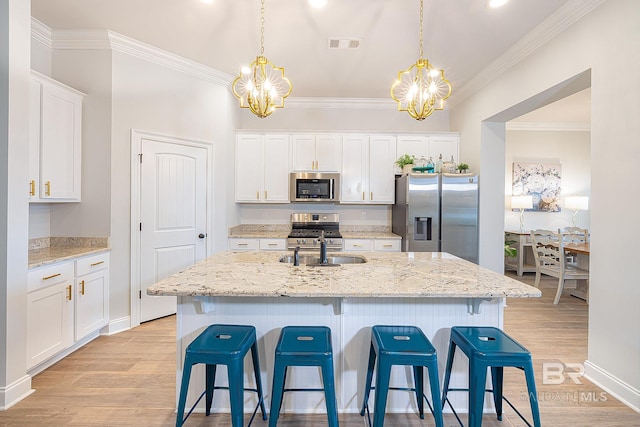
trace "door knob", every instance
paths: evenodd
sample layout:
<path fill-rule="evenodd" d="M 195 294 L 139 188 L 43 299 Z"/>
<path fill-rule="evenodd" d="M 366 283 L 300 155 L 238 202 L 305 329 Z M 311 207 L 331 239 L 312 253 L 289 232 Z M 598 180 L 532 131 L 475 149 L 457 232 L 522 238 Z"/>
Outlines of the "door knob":
<path fill-rule="evenodd" d="M 201 239 L 202 239 L 206 237 L 206 234 L 201 233 L 197 236 Z"/>

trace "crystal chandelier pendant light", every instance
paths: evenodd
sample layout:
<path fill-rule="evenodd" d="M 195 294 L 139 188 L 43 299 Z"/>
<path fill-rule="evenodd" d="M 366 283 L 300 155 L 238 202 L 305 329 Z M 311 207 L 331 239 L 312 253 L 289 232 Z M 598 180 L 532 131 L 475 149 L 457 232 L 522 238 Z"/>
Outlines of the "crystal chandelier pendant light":
<path fill-rule="evenodd" d="M 269 117 L 276 108 L 284 108 L 284 99 L 289 96 L 292 90 L 291 82 L 285 76 L 283 67 L 277 67 L 264 56 L 264 6 L 265 0 L 261 0 L 261 37 L 260 42 L 261 48 L 260 53 L 248 68 L 244 66 L 240 74 L 232 83 L 233 94 L 238 98 L 241 108 L 249 108 L 252 113 L 261 118 Z"/>
<path fill-rule="evenodd" d="M 420 34 L 419 57 L 418 61 L 406 70 L 399 71 L 397 78 L 391 88 L 391 97 L 397 104 L 399 111 L 405 111 L 416 120 L 423 120 L 435 111 L 444 109 L 444 101 L 451 95 L 452 87 L 450 83 L 444 76 L 444 71 L 433 68 L 429 61 L 423 58 L 423 0 L 420 0 Z"/>

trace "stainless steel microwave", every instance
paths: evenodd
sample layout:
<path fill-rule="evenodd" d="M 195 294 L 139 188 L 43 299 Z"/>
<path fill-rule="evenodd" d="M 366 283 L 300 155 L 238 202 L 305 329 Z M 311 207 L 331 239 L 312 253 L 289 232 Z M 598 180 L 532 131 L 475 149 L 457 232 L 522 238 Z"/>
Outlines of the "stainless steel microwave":
<path fill-rule="evenodd" d="M 290 174 L 290 202 L 323 202 L 330 203 L 339 201 L 340 177 L 338 173 L 299 172 Z"/>

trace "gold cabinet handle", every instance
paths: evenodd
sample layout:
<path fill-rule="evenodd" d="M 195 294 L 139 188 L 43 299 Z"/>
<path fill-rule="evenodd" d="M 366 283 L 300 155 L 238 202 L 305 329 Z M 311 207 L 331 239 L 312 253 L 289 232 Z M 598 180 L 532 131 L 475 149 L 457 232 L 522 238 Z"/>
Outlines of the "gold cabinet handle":
<path fill-rule="evenodd" d="M 72 299 L 72 287 L 73 286 L 69 285 L 67 287 L 67 298 L 70 302 Z"/>
<path fill-rule="evenodd" d="M 260 197 L 259 192 L 260 191 L 256 191 L 256 198 L 258 201 Z"/>
<path fill-rule="evenodd" d="M 360 244 L 354 244 L 351 246 L 356 247 L 362 247 L 362 245 Z"/>
<path fill-rule="evenodd" d="M 392 247 L 392 244 L 383 244 L 383 247 Z"/>
<path fill-rule="evenodd" d="M 277 244 L 275 243 L 269 243 L 268 246 L 277 246 Z"/>
<path fill-rule="evenodd" d="M 83 295 L 85 294 L 85 282 L 83 279 L 80 283 L 81 285 L 81 289 L 80 294 Z"/>
<path fill-rule="evenodd" d="M 100 262 L 91 263 L 90 266 L 91 267 L 93 267 L 104 263 L 104 261 L 98 261 Z"/>
<path fill-rule="evenodd" d="M 50 181 L 47 181 L 45 184 L 45 194 L 46 196 L 50 196 L 51 194 L 51 185 Z"/>
<path fill-rule="evenodd" d="M 364 202 L 365 198 L 365 194 L 366 193 L 362 192 L 362 199 Z"/>
<path fill-rule="evenodd" d="M 48 276 L 42 278 L 42 280 L 48 280 L 61 275 L 61 273 L 56 273 L 58 274 L 55 274 Z"/>
<path fill-rule="evenodd" d="M 35 180 L 31 180 L 30 183 L 30 196 L 35 196 Z"/>
<path fill-rule="evenodd" d="M 265 200 L 269 199 L 268 198 L 268 193 L 266 189 L 264 193 L 265 196 Z"/>
<path fill-rule="evenodd" d="M 249 244 L 245 243 L 238 243 L 238 246 L 246 246 Z"/>
<path fill-rule="evenodd" d="M 373 198 L 373 192 L 370 192 L 370 199 L 372 202 Z"/>

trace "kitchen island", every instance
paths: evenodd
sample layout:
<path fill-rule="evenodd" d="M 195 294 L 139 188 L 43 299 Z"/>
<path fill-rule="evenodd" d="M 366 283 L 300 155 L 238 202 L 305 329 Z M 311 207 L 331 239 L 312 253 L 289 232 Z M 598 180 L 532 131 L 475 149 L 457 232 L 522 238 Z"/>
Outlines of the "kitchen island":
<path fill-rule="evenodd" d="M 221 252 L 148 288 L 148 295 L 178 296 L 177 327 L 177 376 L 179 388 L 185 347 L 206 327 L 214 323 L 247 324 L 256 326 L 263 379 L 267 400 L 270 394 L 275 346 L 282 327 L 288 325 L 326 325 L 332 330 L 338 406 L 341 412 L 358 412 L 362 400 L 369 348 L 371 326 L 378 324 L 402 324 L 419 326 L 432 341 L 438 352 L 441 380 L 447 351 L 450 327 L 456 325 L 481 325 L 502 327 L 504 299 L 508 297 L 540 297 L 540 290 L 491 271 L 446 253 L 383 253 L 371 252 L 356 254 L 365 258 L 367 263 L 317 267 L 278 262 L 282 256 L 292 253 L 256 252 Z M 282 410 L 307 413 L 324 412 L 323 393 L 287 393 Z M 308 367 L 291 369 L 287 377 L 288 387 L 317 387 L 321 385 L 317 369 Z M 387 412 L 415 411 L 415 400 L 403 392 L 391 392 L 389 396 Z M 466 360 L 457 357 L 451 382 L 453 388 L 466 385 Z M 194 369 L 187 403 L 194 401 L 204 387 L 203 370 Z M 406 387 L 411 371 L 397 366 L 392 373 L 391 386 Z M 214 408 L 218 411 L 228 411 L 228 396 L 223 392 L 214 395 Z M 465 393 L 456 393 L 451 399 L 458 408 L 466 408 Z M 246 411 L 255 404 L 255 397 L 246 393 Z M 252 384 L 250 363 L 246 362 L 246 384 Z M 226 381 L 226 375 L 221 375 L 219 382 Z"/>

